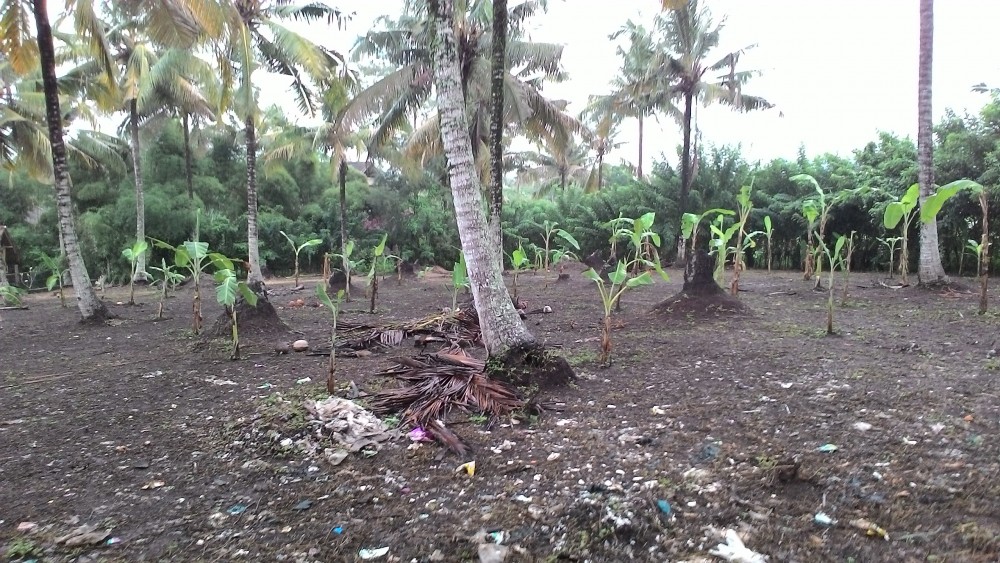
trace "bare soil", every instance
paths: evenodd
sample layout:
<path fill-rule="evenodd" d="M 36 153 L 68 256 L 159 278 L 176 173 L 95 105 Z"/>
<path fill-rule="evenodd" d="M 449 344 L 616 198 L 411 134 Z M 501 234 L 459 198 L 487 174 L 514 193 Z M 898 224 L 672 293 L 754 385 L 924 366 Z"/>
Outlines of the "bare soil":
<path fill-rule="evenodd" d="M 246 334 L 241 361 L 230 361 L 225 339 L 203 344 L 190 331 L 190 287 L 166 302 L 167 320 L 154 321 L 157 297 L 151 287 L 139 290 L 137 307 L 124 306 L 128 288 L 109 289 L 105 298 L 118 319 L 87 327 L 52 294 L 31 294 L 27 309 L 0 313 L 0 558 L 48 561 L 355 561 L 362 549 L 389 547 L 383 561 L 477 561 L 481 544 L 498 540 L 509 548 L 507 561 L 694 561 L 706 559 L 725 528 L 740 531 L 748 547 L 777 561 L 1000 561 L 1000 413 L 997 315 L 976 316 L 977 296 L 965 292 L 883 288 L 874 275 L 855 275 L 847 305 L 836 307 L 836 336 L 825 335 L 826 297 L 795 272 L 744 273 L 739 299 L 751 312 L 734 314 L 721 310 L 651 314 L 651 307 L 679 291 L 682 276 L 627 294 L 615 321 L 613 367 L 597 368 L 601 306 L 594 285 L 574 271 L 569 280 L 555 284 L 557 272 L 520 275 L 519 291 L 529 310 L 548 305 L 553 313 L 528 315 L 529 328 L 548 346 L 559 349 L 580 376 L 572 386 L 544 391 L 549 410 L 534 418 L 487 427 L 476 417 L 457 416 L 449 424 L 473 449 L 461 459 L 432 443 L 415 448 L 404 436 L 372 455 L 353 454 L 336 467 L 296 446 L 314 431 L 302 406 L 305 399 L 325 396 L 326 357 L 300 353 L 274 354 L 274 344 L 302 336 L 315 348 L 329 348 L 329 313 L 314 306 L 313 278 L 304 278 L 305 290 L 292 293 L 290 280 L 271 281 L 272 303 L 292 333 Z M 377 315 L 368 315 L 361 295 L 348 305 L 342 320 L 373 325 L 410 320 L 437 313 L 452 301 L 447 278 L 428 276 L 381 283 Z M 395 382 L 373 375 L 393 365 L 392 357 L 419 353 L 409 344 L 383 353 L 339 360 L 340 394 L 374 392 Z M 859 519 L 885 530 L 888 540 L 859 528 Z M 475 475 L 455 471 L 459 464 L 475 460 Z M 221 313 L 207 294 L 205 319 Z M 84 524 L 91 536 L 65 538 Z M 820 511 L 834 521 L 830 526 L 815 522 Z"/>

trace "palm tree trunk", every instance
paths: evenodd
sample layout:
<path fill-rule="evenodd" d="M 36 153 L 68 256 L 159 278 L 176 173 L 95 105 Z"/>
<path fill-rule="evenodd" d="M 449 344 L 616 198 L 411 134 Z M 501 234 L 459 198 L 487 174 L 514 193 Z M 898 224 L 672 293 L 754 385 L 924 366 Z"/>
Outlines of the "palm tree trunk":
<path fill-rule="evenodd" d="M 185 160 L 185 166 L 186 180 L 189 199 L 193 200 L 194 193 L 193 182 L 193 177 L 192 154 L 190 143 L 190 130 L 189 115 L 187 111 L 183 111 L 182 121 L 184 138 Z"/>
<path fill-rule="evenodd" d="M 248 232 L 248 260 L 249 264 L 248 279 L 249 284 L 264 282 L 260 263 L 257 218 L 258 210 L 256 176 L 256 154 L 257 144 L 254 119 L 252 115 L 246 118 L 245 123 L 246 131 L 247 185 L 247 210 Z"/>
<path fill-rule="evenodd" d="M 338 170 L 340 221 L 340 231 L 342 263 L 342 267 L 345 278 L 345 300 L 350 301 L 350 290 L 351 274 L 350 261 L 347 255 L 347 235 L 346 218 L 347 214 L 346 191 L 346 184 L 348 169 L 348 165 L 342 156 Z"/>
<path fill-rule="evenodd" d="M 129 104 L 129 119 L 130 147 L 135 179 L 136 221 L 136 241 L 145 241 L 145 213 L 140 141 L 139 134 L 139 117 L 137 107 L 137 99 L 133 98 Z M 132 283 L 148 281 L 148 275 L 146 271 L 146 253 L 144 252 L 137 257 Z"/>
<path fill-rule="evenodd" d="M 71 179 L 68 172 L 66 147 L 64 143 L 60 105 L 58 97 L 58 85 L 55 70 L 55 58 L 51 26 L 48 17 L 46 0 L 33 0 L 33 6 L 46 107 L 46 119 L 53 161 L 54 181 L 59 230 L 68 257 L 70 273 L 80 312 L 84 321 L 101 321 L 108 316 L 107 310 L 94 291 L 78 242 L 72 209 L 71 194 Z"/>
<path fill-rule="evenodd" d="M 644 138 L 644 119 L 642 113 L 638 117 L 638 153 L 637 176 L 639 180 L 643 180 L 643 160 Z"/>
<path fill-rule="evenodd" d="M 506 56 L 505 58 L 508 21 L 507 0 L 493 0 L 493 26 L 491 70 L 490 160 L 489 217 L 488 216 L 490 243 L 502 249 L 503 168 L 504 91 L 506 70 Z"/>
<path fill-rule="evenodd" d="M 684 99 L 683 137 L 681 171 L 681 191 L 678 200 L 678 217 L 682 216 L 686 211 L 688 198 L 692 181 L 691 166 L 693 115 L 693 92 L 685 92 Z M 678 234 L 677 255 L 678 262 L 683 263 L 685 259 L 685 246 L 682 234 Z"/>
<path fill-rule="evenodd" d="M 693 93 L 685 93 L 685 100 L 683 130 L 682 161 L 681 166 L 681 191 L 678 204 L 678 211 L 681 215 L 686 211 L 687 201 L 691 186 L 692 175 L 691 175 L 693 112 Z"/>
<path fill-rule="evenodd" d="M 597 189 L 599 192 L 603 186 L 603 174 L 604 154 L 602 150 L 598 155 L 598 166 Z"/>
<path fill-rule="evenodd" d="M 453 4 L 451 0 L 429 0 L 436 34 L 436 39 L 433 57 L 439 109 L 441 133 L 462 248 L 466 260 L 475 306 L 478 312 L 484 345 L 491 356 L 503 355 L 512 348 L 533 345 L 536 341 L 519 317 L 504 283 L 499 265 L 500 249 L 490 243 L 487 235 L 489 227 L 482 203 L 481 190 L 473 156 L 463 97 L 458 55 L 452 20 Z"/>
<path fill-rule="evenodd" d="M 933 0 L 920 0 L 919 64 L 918 85 L 918 156 L 920 196 L 921 207 L 928 196 L 934 193 L 933 149 L 932 80 L 933 42 Z M 918 271 L 918 279 L 920 284 L 933 284 L 948 281 L 941 262 L 936 221 L 921 222 L 920 233 L 920 249 Z"/>

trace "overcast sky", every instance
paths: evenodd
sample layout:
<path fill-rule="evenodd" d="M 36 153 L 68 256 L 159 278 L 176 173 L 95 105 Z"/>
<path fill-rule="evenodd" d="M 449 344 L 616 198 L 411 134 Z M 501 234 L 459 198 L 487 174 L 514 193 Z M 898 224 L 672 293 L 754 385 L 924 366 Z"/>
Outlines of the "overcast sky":
<path fill-rule="evenodd" d="M 752 159 L 793 158 L 802 143 L 811 156 L 827 151 L 848 156 L 884 130 L 915 137 L 916 124 L 919 0 L 702 0 L 716 19 L 726 18 L 719 55 L 752 44 L 758 45 L 743 59 L 744 69 L 759 69 L 763 74 L 748 85 L 744 92 L 762 96 L 778 106 L 776 110 L 740 115 L 718 106 L 698 110 L 704 142 L 742 145 L 747 156 Z M 571 78 L 566 83 L 545 85 L 548 96 L 569 100 L 572 113 L 583 109 L 590 94 L 605 93 L 620 64 L 609 36 L 629 19 L 649 23 L 660 5 L 657 0 L 549 0 L 549 11 L 532 19 L 532 40 L 565 44 L 563 63 Z M 983 82 L 1000 87 L 1000 0 L 939 0 L 935 5 L 934 113 L 937 120 L 947 108 L 975 113 L 987 102 L 987 95 L 970 92 L 971 85 Z M 357 36 L 371 28 L 373 20 L 381 14 L 399 14 L 400 0 L 342 0 L 331 4 L 355 15 L 345 30 L 320 34 L 325 45 L 347 52 Z M 676 124 L 664 118 L 646 126 L 646 166 L 664 156 L 674 164 L 681 135 Z M 635 120 L 623 123 L 619 140 L 627 143 L 610 157 L 635 162 L 637 128 Z M 277 93 L 274 87 L 264 89 L 262 104 L 272 103 Z"/>

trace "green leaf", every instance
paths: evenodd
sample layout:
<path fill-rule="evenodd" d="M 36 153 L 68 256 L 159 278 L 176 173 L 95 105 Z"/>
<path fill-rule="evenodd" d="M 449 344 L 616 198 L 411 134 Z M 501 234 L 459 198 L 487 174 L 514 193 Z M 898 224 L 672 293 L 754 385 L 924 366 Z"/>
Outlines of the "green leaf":
<path fill-rule="evenodd" d="M 310 239 L 304 243 L 299 247 L 300 249 L 308 247 L 312 247 L 321 245 L 323 243 L 323 239 Z"/>
<path fill-rule="evenodd" d="M 683 213 L 681 220 L 682 237 L 686 239 L 690 239 L 695 227 L 701 220 L 703 216 L 692 213 Z"/>
<path fill-rule="evenodd" d="M 233 262 L 231 259 L 220 253 L 210 253 L 208 257 L 213 266 L 218 270 L 228 270 L 233 271 L 235 270 Z"/>
<path fill-rule="evenodd" d="M 653 279 L 650 273 L 648 271 L 630 279 L 625 283 L 626 287 L 631 288 L 645 285 L 649 285 L 653 283 Z"/>
<path fill-rule="evenodd" d="M 387 234 L 384 234 L 381 239 L 379 244 L 374 248 L 373 253 L 375 257 L 379 257 L 383 255 L 387 239 Z"/>
<path fill-rule="evenodd" d="M 353 240 L 349 240 L 344 246 L 345 258 L 349 258 L 353 252 L 355 246 L 355 242 Z"/>
<path fill-rule="evenodd" d="M 512 252 L 511 257 L 512 266 L 515 270 L 519 270 L 528 263 L 528 259 L 526 253 L 520 245 Z"/>
<path fill-rule="evenodd" d="M 595 282 L 599 283 L 603 283 L 603 281 L 599 274 L 592 268 L 591 268 L 584 272 L 583 271 L 583 276 L 588 279 Z"/>
<path fill-rule="evenodd" d="M 46 284 L 47 290 L 51 291 L 56 286 L 60 279 L 60 273 L 54 273 L 48 276 L 46 280 Z"/>
<path fill-rule="evenodd" d="M 186 249 L 182 247 L 175 249 L 174 262 L 177 267 L 187 268 L 192 263 L 190 255 Z"/>
<path fill-rule="evenodd" d="M 651 241 L 655 247 L 659 248 L 661 243 L 661 239 L 658 233 L 652 232 L 649 235 Z"/>
<path fill-rule="evenodd" d="M 637 230 L 643 231 L 647 230 L 651 228 L 654 222 L 655 218 L 655 212 L 648 212 L 640 217 L 636 222 Z"/>
<path fill-rule="evenodd" d="M 555 229 L 555 234 L 562 239 L 576 250 L 580 250 L 580 246 L 578 242 L 571 234 L 566 231 L 562 229 Z"/>
<path fill-rule="evenodd" d="M 214 273 L 215 282 L 217 282 L 216 291 L 217 302 L 225 306 L 233 306 L 236 300 L 238 291 L 238 281 L 235 274 L 232 270 L 219 270 Z"/>
<path fill-rule="evenodd" d="M 615 285 L 619 285 L 624 284 L 628 276 L 627 270 L 624 262 L 619 261 L 617 266 L 615 270 L 609 274 L 609 278 L 611 282 Z"/>
<path fill-rule="evenodd" d="M 894 229 L 902 219 L 905 214 L 904 204 L 900 202 L 890 202 L 887 206 L 884 212 L 883 223 L 886 229 Z"/>
<path fill-rule="evenodd" d="M 469 285 L 469 281 L 464 254 L 460 254 L 460 258 L 458 262 L 455 263 L 452 272 L 453 287 L 456 288 L 466 287 Z"/>
<path fill-rule="evenodd" d="M 969 180 L 957 180 L 939 188 L 936 192 L 926 198 L 920 210 L 920 218 L 923 223 L 928 223 L 934 220 L 946 202 L 952 197 L 961 191 L 968 190 L 976 194 L 983 189 L 982 185 L 976 182 Z"/>
<path fill-rule="evenodd" d="M 207 242 L 199 241 L 186 241 L 181 244 L 191 260 L 198 262 L 206 257 L 208 253 L 209 246 Z"/>
<path fill-rule="evenodd" d="M 253 307 L 256 307 L 258 300 L 258 295 L 252 291 L 248 285 L 244 282 L 239 282 L 237 286 L 240 294 L 244 299 L 248 303 Z"/>
<path fill-rule="evenodd" d="M 315 290 L 316 296 L 318 300 L 333 312 L 336 313 L 336 307 L 332 302 L 326 290 L 325 283 L 321 282 L 316 285 Z"/>
<path fill-rule="evenodd" d="M 770 215 L 766 215 L 763 220 L 764 221 L 765 233 L 769 236 L 771 235 L 772 231 L 772 223 Z"/>
<path fill-rule="evenodd" d="M 848 236 L 840 235 L 835 243 L 834 254 L 835 259 L 839 256 L 848 239 Z"/>
<path fill-rule="evenodd" d="M 917 204 L 919 200 L 919 192 L 920 188 L 918 183 L 913 183 L 907 190 L 899 201 L 903 205 L 907 212 L 913 209 Z"/>

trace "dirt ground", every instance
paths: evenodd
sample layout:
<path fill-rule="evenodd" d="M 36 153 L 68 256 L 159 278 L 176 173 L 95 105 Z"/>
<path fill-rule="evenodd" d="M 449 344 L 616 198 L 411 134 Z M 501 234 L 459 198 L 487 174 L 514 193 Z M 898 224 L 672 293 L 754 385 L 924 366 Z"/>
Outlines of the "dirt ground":
<path fill-rule="evenodd" d="M 478 561 L 499 540 L 511 561 L 718 561 L 709 554 L 726 528 L 741 532 L 747 547 L 778 561 L 1000 561 L 1000 416 L 997 314 L 976 315 L 976 295 L 879 286 L 875 275 L 854 275 L 847 305 L 836 307 L 837 336 L 825 336 L 825 296 L 793 272 L 744 274 L 741 298 L 753 313 L 655 317 L 650 307 L 679 290 L 680 276 L 627 295 L 614 332 L 614 366 L 597 367 L 600 307 L 595 287 L 575 271 L 569 281 L 554 284 L 555 273 L 520 276 L 521 294 L 531 308 L 549 305 L 554 312 L 528 316 L 532 333 L 567 357 L 578 373 L 578 382 L 545 397 L 552 407 L 539 418 L 485 428 L 479 417 L 456 417 L 449 426 L 474 448 L 465 460 L 432 443 L 414 446 L 404 435 L 373 454 L 353 454 L 337 466 L 297 447 L 316 431 L 303 410 L 303 400 L 325 396 L 326 356 L 272 353 L 274 343 L 302 336 L 318 348 L 329 344 L 329 314 L 311 306 L 313 277 L 294 295 L 287 280 L 271 283 L 280 316 L 297 335 L 248 335 L 242 361 L 229 361 L 225 341 L 202 344 L 189 333 L 191 292 L 185 287 L 166 303 L 169 320 L 155 321 L 155 291 L 140 289 L 137 307 L 124 306 L 128 289 L 110 288 L 105 297 L 118 319 L 97 327 L 80 325 L 75 308 L 62 308 L 51 294 L 32 294 L 28 310 L 0 311 L 0 555 L 18 561 L 355 561 L 365 549 L 389 548 L 377 561 Z M 452 303 L 446 277 L 383 282 L 376 315 L 368 315 L 360 298 L 349 304 L 342 320 L 373 325 L 425 317 Z M 369 394 L 394 382 L 372 375 L 393 365 L 392 356 L 418 353 L 410 344 L 385 353 L 338 361 L 342 395 L 353 384 Z M 206 325 L 220 312 L 208 294 Z M 475 460 L 475 475 L 456 472 L 457 465 Z M 307 306 L 289 309 L 287 302 L 300 296 Z"/>

